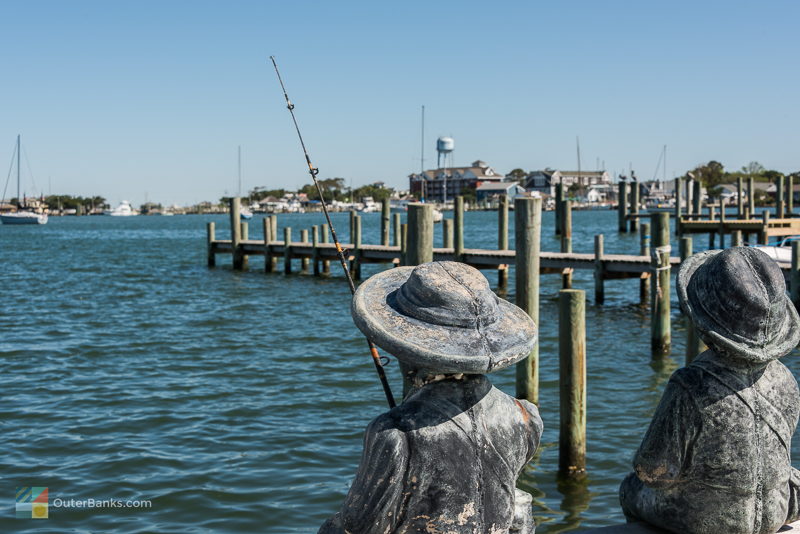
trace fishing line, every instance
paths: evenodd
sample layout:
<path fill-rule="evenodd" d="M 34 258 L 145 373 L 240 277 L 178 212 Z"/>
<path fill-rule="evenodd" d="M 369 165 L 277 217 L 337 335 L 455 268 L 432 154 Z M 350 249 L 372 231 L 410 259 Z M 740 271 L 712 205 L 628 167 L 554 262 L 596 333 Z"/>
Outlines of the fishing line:
<path fill-rule="evenodd" d="M 352 295 L 356 290 L 352 276 L 350 272 L 344 250 L 341 246 L 336 234 L 321 187 L 317 179 L 320 170 L 313 166 L 300 131 L 294 112 L 294 104 L 290 101 L 275 60 L 274 56 L 270 56 L 278 79 L 285 98 L 286 104 L 292 118 L 308 167 L 308 171 L 311 176 L 320 198 L 321 205 L 336 248 L 338 257 L 348 283 Z M 375 345 L 371 340 L 367 338 L 370 353 L 390 408 L 394 408 L 396 404 L 385 374 L 384 365 Z"/>

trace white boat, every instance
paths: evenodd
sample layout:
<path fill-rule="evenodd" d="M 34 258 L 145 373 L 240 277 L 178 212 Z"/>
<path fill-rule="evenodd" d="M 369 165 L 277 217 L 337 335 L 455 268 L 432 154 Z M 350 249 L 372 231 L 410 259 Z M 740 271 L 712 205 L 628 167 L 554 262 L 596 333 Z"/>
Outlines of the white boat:
<path fill-rule="evenodd" d="M 240 212 L 239 212 L 241 221 L 242 220 L 247 220 L 252 219 L 253 215 L 253 213 L 246 207 L 242 206 L 241 208 L 240 206 Z"/>
<path fill-rule="evenodd" d="M 439 210 L 434 208 L 433 211 L 433 222 L 436 223 L 440 223 L 443 219 L 443 213 Z"/>
<path fill-rule="evenodd" d="M 48 223 L 48 218 L 47 214 L 34 211 L 26 206 L 26 201 L 20 202 L 20 157 L 21 151 L 20 134 L 17 138 L 16 154 L 17 158 L 17 212 L 8 212 L 0 214 L 0 220 L 4 224 L 35 224 L 39 225 Z"/>
<path fill-rule="evenodd" d="M 123 200 L 117 207 L 112 210 L 108 210 L 104 213 L 107 215 L 114 216 L 133 216 L 137 214 L 133 209 L 128 201 Z"/>
<path fill-rule="evenodd" d="M 792 263 L 792 242 L 800 240 L 800 236 L 791 236 L 784 239 L 776 245 L 759 245 L 755 247 L 768 255 L 777 262 Z"/>

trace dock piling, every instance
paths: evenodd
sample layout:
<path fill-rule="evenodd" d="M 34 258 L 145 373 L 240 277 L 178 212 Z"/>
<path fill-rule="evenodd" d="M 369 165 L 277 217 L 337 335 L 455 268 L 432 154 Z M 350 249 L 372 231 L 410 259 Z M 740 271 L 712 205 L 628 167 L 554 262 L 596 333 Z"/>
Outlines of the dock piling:
<path fill-rule="evenodd" d="M 291 254 L 291 241 L 292 227 L 284 227 L 284 273 L 288 275 L 292 273 Z"/>
<path fill-rule="evenodd" d="M 408 241 L 406 255 L 407 265 L 414 266 L 433 261 L 433 213 L 431 204 L 413 203 L 408 205 Z"/>
<path fill-rule="evenodd" d="M 633 180 L 631 183 L 630 206 L 630 212 L 634 217 L 630 219 L 629 230 L 631 232 L 637 232 L 639 224 L 639 218 L 638 218 L 640 201 L 640 193 L 641 189 L 638 180 Z"/>
<path fill-rule="evenodd" d="M 361 280 L 361 256 L 360 251 L 362 243 L 362 219 L 360 215 L 355 215 L 353 223 L 354 223 L 353 248 L 352 252 L 353 258 L 350 267 L 351 274 L 354 280 Z"/>
<path fill-rule="evenodd" d="M 767 245 L 769 237 L 768 234 L 768 229 L 771 212 L 765 210 L 762 213 L 762 228 L 759 234 L 759 243 L 763 245 Z"/>
<path fill-rule="evenodd" d="M 627 206 L 628 202 L 627 187 L 627 182 L 621 180 L 618 184 L 618 232 L 627 232 Z"/>
<path fill-rule="evenodd" d="M 509 222 L 508 217 L 508 197 L 504 194 L 500 200 L 500 204 L 498 208 L 498 250 L 508 250 L 508 226 Z M 501 265 L 498 271 L 498 288 L 505 289 L 508 283 L 508 265 Z"/>
<path fill-rule="evenodd" d="M 269 217 L 270 221 L 271 232 L 270 230 L 271 241 L 278 241 L 278 232 L 277 215 L 272 215 Z M 276 272 L 278 268 L 278 257 L 270 257 L 269 261 L 270 263 L 270 272 Z"/>
<path fill-rule="evenodd" d="M 463 196 L 459 195 L 455 197 L 454 210 L 454 255 L 455 261 L 462 261 L 464 246 L 464 201 Z"/>
<path fill-rule="evenodd" d="M 595 265 L 594 273 L 595 293 L 595 304 L 601 304 L 604 302 L 604 271 L 603 266 L 604 244 L 604 238 L 603 234 L 594 235 L 594 243 Z"/>
<path fill-rule="evenodd" d="M 213 267 L 216 265 L 215 256 L 214 246 L 213 244 L 215 240 L 215 222 L 207 222 L 207 263 L 208 267 Z"/>
<path fill-rule="evenodd" d="M 664 212 L 651 215 L 651 223 L 654 249 L 651 255 L 651 265 L 652 269 L 651 280 L 651 349 L 654 357 L 668 355 L 671 343 L 670 302 L 670 275 L 671 271 L 670 262 L 670 251 L 669 214 Z"/>
<path fill-rule="evenodd" d="M 650 257 L 652 252 L 650 250 L 651 236 L 650 232 L 651 228 L 650 223 L 642 223 L 640 230 L 640 255 Z M 639 288 L 640 302 L 646 304 L 648 300 L 650 280 L 652 273 L 643 273 L 639 283 L 640 287 Z"/>
<path fill-rule="evenodd" d="M 755 201 L 754 178 L 749 176 L 748 181 L 748 191 L 747 195 L 748 201 L 748 210 L 751 217 L 755 217 L 756 210 L 755 209 Z"/>
<path fill-rule="evenodd" d="M 559 291 L 559 380 L 560 396 L 559 467 L 559 476 L 573 478 L 585 475 L 586 469 L 585 455 L 586 451 L 586 352 L 585 319 L 585 291 L 568 289 Z"/>
<path fill-rule="evenodd" d="M 784 188 L 785 182 L 783 177 L 779 177 L 776 181 L 777 182 L 776 201 L 776 214 L 777 218 L 781 219 L 785 218 L 785 207 Z"/>
<path fill-rule="evenodd" d="M 744 192 L 743 187 L 743 179 L 740 175 L 737 180 L 737 218 L 742 219 L 744 216 L 744 200 L 743 196 Z"/>
<path fill-rule="evenodd" d="M 381 244 L 387 247 L 390 243 L 390 202 L 388 197 L 382 200 L 381 211 Z"/>
<path fill-rule="evenodd" d="M 793 210 L 794 206 L 794 189 L 793 184 L 794 178 L 793 174 L 786 177 L 787 183 L 787 209 L 788 213 L 785 215 L 791 218 L 794 216 Z"/>
<path fill-rule="evenodd" d="M 321 233 L 321 243 L 326 244 L 329 242 L 329 227 L 327 223 L 321 225 L 320 229 Z M 322 274 L 330 274 L 330 260 L 322 260 Z"/>
<path fill-rule="evenodd" d="M 309 258 L 301 258 L 301 273 L 307 274 L 309 270 Z M 304 243 L 308 243 L 309 233 L 307 229 L 303 229 L 300 233 L 300 240 Z"/>
<path fill-rule="evenodd" d="M 319 250 L 318 246 L 319 242 L 319 225 L 312 225 L 312 233 L 313 261 L 313 272 L 312 270 L 314 276 L 319 276 L 320 272 L 319 257 Z"/>
<path fill-rule="evenodd" d="M 401 243 L 401 232 L 400 228 L 401 224 L 401 216 L 398 212 L 392 215 L 393 225 L 393 232 L 394 246 L 400 247 Z"/>
<path fill-rule="evenodd" d="M 272 229 L 270 219 L 269 217 L 266 217 L 262 220 L 262 224 L 264 236 L 264 246 L 265 272 L 268 273 L 273 272 L 273 262 L 271 261 L 270 248 L 270 242 L 274 240 L 271 234 Z"/>
<path fill-rule="evenodd" d="M 675 178 L 674 181 L 675 197 L 676 195 L 675 204 L 675 214 L 676 226 L 675 231 L 678 236 L 681 234 L 680 222 L 682 214 L 682 186 L 680 178 Z"/>
<path fill-rule="evenodd" d="M 694 201 L 693 212 L 698 220 L 702 214 L 702 183 L 698 180 L 693 180 L 693 203 Z"/>
<path fill-rule="evenodd" d="M 454 236 L 453 231 L 453 219 L 443 219 L 442 223 L 443 243 L 443 248 L 448 249 L 452 249 Z"/>
<path fill-rule="evenodd" d="M 541 198 L 515 198 L 514 215 L 515 219 L 515 282 L 516 304 L 531 317 L 538 327 L 539 323 L 539 301 L 542 203 Z M 532 350 L 528 357 L 516 364 L 516 396 L 538 405 L 539 348 L 537 344 Z"/>
<path fill-rule="evenodd" d="M 561 235 L 561 252 L 572 253 L 572 202 L 568 200 L 563 203 L 561 220 L 562 224 Z M 572 269 L 565 269 L 562 275 L 562 289 L 568 289 L 572 287 Z"/>
<path fill-rule="evenodd" d="M 247 222 L 240 222 L 240 230 L 241 240 L 245 241 L 249 240 L 249 226 Z M 248 268 L 249 264 L 249 256 L 242 252 L 240 253 L 241 259 L 241 268 L 244 269 Z"/>
<path fill-rule="evenodd" d="M 742 231 L 740 230 L 735 230 L 731 235 L 731 246 L 734 247 L 739 247 L 743 245 L 742 236 Z"/>
<path fill-rule="evenodd" d="M 241 236 L 240 215 L 240 199 L 237 197 L 232 197 L 229 202 L 229 209 L 231 233 L 231 244 L 233 252 L 233 268 L 240 271 L 243 267 L 243 258 L 240 247 Z"/>
<path fill-rule="evenodd" d="M 401 226 L 401 242 L 400 246 L 401 248 L 400 261 L 400 265 L 404 266 L 408 265 L 407 261 L 408 251 L 408 223 L 403 223 Z"/>
<path fill-rule="evenodd" d="M 564 193 L 564 187 L 563 183 L 556 184 L 555 193 L 555 227 L 554 231 L 556 236 L 561 235 L 563 225 L 562 220 L 563 209 Z"/>

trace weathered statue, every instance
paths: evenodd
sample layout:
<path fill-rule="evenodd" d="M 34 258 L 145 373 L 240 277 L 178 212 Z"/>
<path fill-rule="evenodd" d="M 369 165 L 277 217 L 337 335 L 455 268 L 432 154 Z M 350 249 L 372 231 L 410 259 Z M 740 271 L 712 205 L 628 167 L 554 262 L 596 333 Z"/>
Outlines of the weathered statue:
<path fill-rule="evenodd" d="M 524 400 L 519 401 L 493 387 L 483 374 L 510 366 L 528 355 L 536 342 L 536 325 L 521 309 L 495 296 L 484 276 L 472 267 L 453 262 L 434 262 L 418 266 L 397 268 L 375 275 L 361 285 L 353 298 L 352 313 L 355 324 L 377 345 L 398 358 L 413 381 L 413 387 L 401 405 L 375 418 L 366 429 L 362 458 L 355 479 L 340 511 L 320 528 L 320 533 L 376 534 L 430 532 L 455 533 L 534 533 L 530 495 L 517 489 L 515 483 L 524 465 L 530 461 L 538 445 L 543 426 L 536 407 Z"/>
<path fill-rule="evenodd" d="M 800 340 L 800 318 L 788 297 L 781 269 L 766 254 L 753 248 L 741 247 L 721 251 L 713 250 L 692 256 L 681 265 L 676 281 L 681 308 L 691 319 L 709 350 L 672 375 L 634 461 L 634 472 L 622 482 L 619 500 L 628 519 L 637 519 L 681 534 L 727 534 L 772 533 L 800 516 L 799 489 L 800 473 L 790 465 L 790 445 L 800 412 L 800 396 L 795 378 L 778 359 L 793 350 Z"/>

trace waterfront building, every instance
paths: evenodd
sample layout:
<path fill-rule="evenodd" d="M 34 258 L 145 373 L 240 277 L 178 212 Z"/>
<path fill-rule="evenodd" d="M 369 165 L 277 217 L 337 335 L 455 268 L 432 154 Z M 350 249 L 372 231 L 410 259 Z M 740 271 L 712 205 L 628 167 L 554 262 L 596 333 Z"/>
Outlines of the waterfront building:
<path fill-rule="evenodd" d="M 418 198 L 436 202 L 451 201 L 456 196 L 465 192 L 474 191 L 482 184 L 488 182 L 503 182 L 503 175 L 497 172 L 486 163 L 480 160 L 476 160 L 469 167 L 453 167 L 428 170 L 422 172 L 409 175 L 410 193 Z"/>
<path fill-rule="evenodd" d="M 551 195 L 555 195 L 555 187 L 562 183 L 567 187 L 575 185 L 588 189 L 590 186 L 603 185 L 612 185 L 611 177 L 607 171 L 561 171 L 547 168 L 543 170 L 531 171 L 523 180 L 523 187 L 528 191 L 536 191 Z"/>
<path fill-rule="evenodd" d="M 516 182 L 484 182 L 476 188 L 476 199 L 479 203 L 487 201 L 498 201 L 502 196 L 506 196 L 510 202 L 516 197 L 524 193 L 525 189 Z"/>

